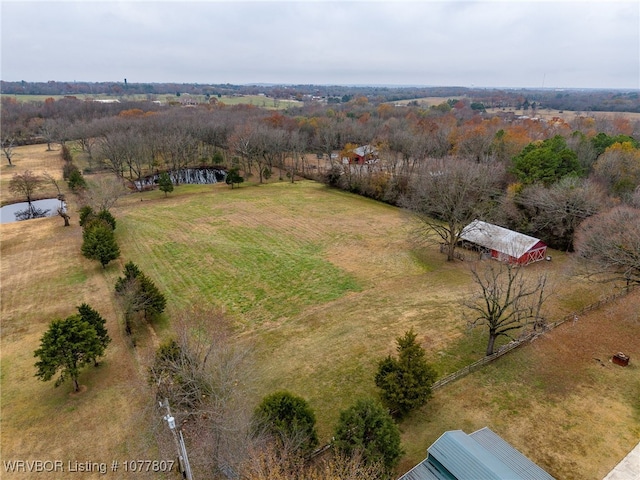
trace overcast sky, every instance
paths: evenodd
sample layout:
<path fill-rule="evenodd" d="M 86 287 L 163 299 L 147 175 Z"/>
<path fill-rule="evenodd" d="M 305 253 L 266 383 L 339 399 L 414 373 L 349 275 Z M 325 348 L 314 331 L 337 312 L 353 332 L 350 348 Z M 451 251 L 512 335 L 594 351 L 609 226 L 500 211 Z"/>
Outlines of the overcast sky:
<path fill-rule="evenodd" d="M 371 84 L 549 88 L 640 88 L 640 3 L 636 0 L 614 1 L 490 1 L 486 0 L 340 1 L 140 1 L 1 1 L 1 79 L 8 81 L 127 81 L 131 83 L 162 82 L 195 83 Z"/>

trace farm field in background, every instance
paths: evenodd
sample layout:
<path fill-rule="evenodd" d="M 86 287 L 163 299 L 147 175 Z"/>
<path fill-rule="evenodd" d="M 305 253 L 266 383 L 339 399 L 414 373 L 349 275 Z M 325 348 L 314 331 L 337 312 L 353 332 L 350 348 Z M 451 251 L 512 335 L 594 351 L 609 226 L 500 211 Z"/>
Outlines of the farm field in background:
<path fill-rule="evenodd" d="M 271 110 L 281 110 L 293 107 L 300 107 L 304 105 L 302 101 L 287 99 L 277 99 L 261 95 L 222 95 L 221 97 L 213 96 L 209 97 L 230 106 L 237 105 L 250 105 Z M 546 108 L 537 109 L 535 116 L 549 121 L 556 117 L 572 123 L 577 117 L 585 116 L 597 118 L 610 119 L 617 117 L 623 117 L 632 120 L 640 120 L 640 113 L 630 112 L 582 111 L 561 110 Z M 90 95 L 86 94 L 71 95 L 83 100 L 89 99 L 131 101 L 155 100 L 164 103 L 179 102 L 190 97 L 199 104 L 205 104 L 209 102 L 204 95 L 192 95 L 158 94 L 147 95 L 143 94 L 127 95 L 122 96 L 101 94 Z M 406 105 L 416 101 L 422 107 L 427 108 L 438 105 L 453 97 L 423 97 L 392 102 L 396 105 Z M 13 98 L 20 102 L 42 102 L 49 98 L 57 100 L 64 98 L 64 95 L 22 95 L 0 94 L 0 95 Z M 491 114 L 511 112 L 517 115 L 534 116 L 531 110 L 518 110 L 514 108 L 488 108 L 487 113 Z"/>
<path fill-rule="evenodd" d="M 191 98 L 199 104 L 206 104 L 208 101 L 205 95 L 194 95 L 182 94 L 178 96 L 174 94 L 154 94 L 150 95 L 140 94 L 119 96 L 121 95 L 114 95 L 98 94 L 94 95 L 84 94 L 77 94 L 72 96 L 82 100 L 118 100 L 123 102 L 130 101 L 135 101 L 152 100 L 164 103 L 177 102 Z M 291 107 L 296 107 L 304 105 L 301 101 L 286 99 L 277 99 L 260 95 L 222 95 L 221 97 L 210 96 L 227 105 L 251 105 L 267 109 L 285 109 Z M 19 102 L 44 102 L 48 97 L 58 101 L 66 96 L 63 95 L 14 95 L 4 94 L 3 96 L 14 98 Z"/>
<path fill-rule="evenodd" d="M 500 113 L 510 112 L 518 116 L 522 115 L 541 118 L 548 121 L 553 119 L 554 117 L 561 118 L 566 122 L 573 122 L 576 118 L 584 116 L 611 120 L 616 117 L 623 117 L 632 120 L 640 120 L 640 113 L 630 112 L 585 111 L 560 110 L 548 108 L 541 108 L 536 110 L 536 114 L 534 116 L 531 110 L 526 110 L 510 108 L 487 108 L 487 113 L 493 115 Z M 413 102 L 417 102 L 422 107 L 427 108 L 441 104 L 447 101 L 449 97 L 422 97 L 424 98 L 411 99 L 394 102 L 394 104 L 401 105 L 406 105 Z M 454 99 L 460 97 L 450 97 Z"/>
<path fill-rule="evenodd" d="M 81 230 L 77 223 L 77 207 L 71 206 L 72 226 L 64 229 L 61 218 L 40 219 L 0 226 L 2 237 L 2 390 L 2 458 L 49 458 L 110 460 L 117 457 L 158 458 L 153 436 L 155 415 L 145 377 L 146 362 L 158 341 L 171 335 L 171 318 L 192 304 L 224 310 L 236 326 L 237 341 L 254 346 L 258 382 L 251 403 L 279 388 L 306 397 L 318 418 L 321 442 L 329 441 L 339 413 L 357 397 L 376 394 L 373 377 L 379 359 L 395 351 L 395 339 L 412 327 L 441 376 L 483 356 L 487 336 L 481 331 L 467 332 L 461 300 L 472 291 L 468 262 L 448 263 L 435 247 L 418 248 L 409 241 L 414 220 L 399 209 L 307 181 L 292 183 L 274 181 L 263 186 L 246 183 L 232 191 L 227 185 L 179 186 L 167 198 L 159 191 L 128 195 L 113 210 L 122 257 L 104 270 L 80 255 Z M 562 326 L 466 378 L 437 391 L 432 401 L 401 424 L 405 454 L 400 467 L 404 471 L 423 459 L 427 447 L 446 429 L 463 429 L 468 432 L 487 425 L 558 478 L 601 479 L 640 438 L 640 383 L 634 359 L 640 358 L 640 300 L 637 292 L 615 304 Z M 58 388 L 36 380 L 33 353 L 50 320 L 71 315 L 82 301 L 102 312 L 114 340 L 101 367 L 86 369 L 79 379 L 87 391 L 74 396 L 68 383 Z M 144 329 L 137 334 L 137 349 L 130 347 L 113 296 L 113 284 L 129 259 L 138 264 L 167 296 L 168 309 L 153 335 Z M 570 313 L 611 292 L 606 287 L 584 283 L 572 275 L 567 255 L 552 251 L 553 261 L 529 266 L 527 273 L 549 272 L 555 291 L 549 305 L 552 319 Z M 8 174 L 54 165 L 45 145 L 17 148 L 16 167 L 0 169 L 3 185 Z M 631 356 L 632 364 L 625 369 L 612 365 L 607 359 L 620 349 Z"/>

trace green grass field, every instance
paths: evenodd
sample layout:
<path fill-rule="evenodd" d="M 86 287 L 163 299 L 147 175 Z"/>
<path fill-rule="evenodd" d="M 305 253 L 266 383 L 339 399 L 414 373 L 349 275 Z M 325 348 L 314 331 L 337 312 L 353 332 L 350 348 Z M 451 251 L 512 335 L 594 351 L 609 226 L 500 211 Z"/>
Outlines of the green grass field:
<path fill-rule="evenodd" d="M 122 257 L 104 270 L 80 256 L 81 231 L 72 208 L 72 227 L 64 228 L 59 217 L 2 226 L 2 292 L 1 433 L 3 458 L 39 458 L 54 454 L 68 458 L 109 460 L 116 455 L 158 457 L 152 430 L 158 426 L 145 383 L 145 367 L 157 341 L 171 335 L 171 320 L 193 306 L 225 311 L 235 327 L 237 342 L 254 346 L 257 386 L 248 402 L 255 405 L 263 395 L 284 388 L 307 399 L 316 413 L 321 442 L 329 441 L 339 413 L 361 395 L 376 395 L 373 377 L 379 359 L 395 351 L 395 339 L 413 327 L 430 360 L 442 376 L 482 356 L 487 338 L 482 330 L 467 331 L 461 300 L 472 291 L 467 262 L 448 263 L 435 247 L 417 248 L 409 241 L 413 220 L 399 209 L 307 181 L 274 183 L 263 185 L 178 186 L 168 197 L 157 191 L 128 195 L 113 210 Z M 432 401 L 401 424 L 405 451 L 400 470 L 405 471 L 423 459 L 427 447 L 446 429 L 463 429 L 468 432 L 488 425 L 559 479 L 601 479 L 640 438 L 640 386 L 635 365 L 621 370 L 605 360 L 618 349 L 640 359 L 640 301 L 637 292 L 618 306 L 582 317 L 577 325 L 562 326 L 531 345 L 520 348 L 477 373 L 436 392 Z M 32 354 L 50 319 L 70 315 L 85 300 L 106 316 L 113 341 L 102 367 L 87 369 L 80 379 L 86 390 L 82 395 L 70 395 L 70 384 L 58 387 L 35 380 Z M 134 350 L 123 332 L 121 315 L 113 297 L 113 285 L 128 260 L 136 262 L 167 296 L 168 308 L 153 337 L 141 331 Z M 589 285 L 572 276 L 568 256 L 553 251 L 554 260 L 527 267 L 530 275 L 547 270 L 555 291 L 549 305 L 552 318 L 580 308 L 608 292 L 606 287 Z M 21 157 L 20 168 L 42 161 L 35 152 Z"/>

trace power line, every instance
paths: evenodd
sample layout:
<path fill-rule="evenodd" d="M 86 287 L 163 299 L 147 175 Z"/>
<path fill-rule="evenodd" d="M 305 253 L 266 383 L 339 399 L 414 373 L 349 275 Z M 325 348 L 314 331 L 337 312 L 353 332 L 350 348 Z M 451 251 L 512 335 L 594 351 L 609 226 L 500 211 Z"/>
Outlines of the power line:
<path fill-rule="evenodd" d="M 179 464 L 180 471 L 185 479 L 189 480 L 193 480 L 192 474 L 185 445 L 183 436 L 181 431 L 177 432 L 175 420 L 171 413 L 169 403 L 167 398 L 165 398 L 164 402 L 160 402 L 160 407 L 166 407 L 168 413 L 162 418 L 167 421 L 167 423 L 173 435 L 178 454 Z"/>

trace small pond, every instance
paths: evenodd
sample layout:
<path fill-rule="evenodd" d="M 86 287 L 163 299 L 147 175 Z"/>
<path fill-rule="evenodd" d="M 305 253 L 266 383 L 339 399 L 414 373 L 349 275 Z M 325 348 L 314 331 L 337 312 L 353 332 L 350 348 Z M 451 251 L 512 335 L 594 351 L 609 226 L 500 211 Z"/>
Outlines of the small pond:
<path fill-rule="evenodd" d="M 24 202 L 7 205 L 0 208 L 0 223 L 2 224 L 31 219 L 55 216 L 57 215 L 57 210 L 61 203 L 57 198 L 52 198 L 40 200 L 32 201 L 31 204 Z M 66 204 L 63 203 L 63 207 L 66 211 Z"/>

